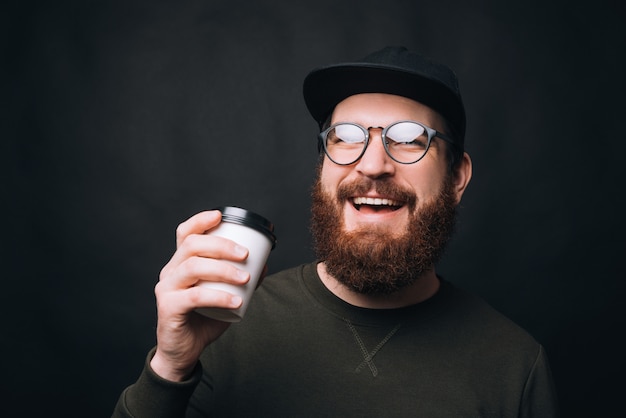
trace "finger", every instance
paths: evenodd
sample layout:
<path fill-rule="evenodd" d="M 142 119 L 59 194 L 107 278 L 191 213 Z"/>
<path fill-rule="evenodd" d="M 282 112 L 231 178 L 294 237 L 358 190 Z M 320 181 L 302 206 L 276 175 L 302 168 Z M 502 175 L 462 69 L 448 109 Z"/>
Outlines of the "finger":
<path fill-rule="evenodd" d="M 159 309 L 160 315 L 168 316 L 172 315 L 185 314 L 199 307 L 212 307 L 228 309 L 236 309 L 240 307 L 242 303 L 241 297 L 225 291 L 201 286 L 196 286 L 173 292 L 163 292 L 159 283 L 155 288 L 155 293 L 157 296 L 157 305 Z"/>
<path fill-rule="evenodd" d="M 246 283 L 250 280 L 250 276 L 248 272 L 238 268 L 232 264 L 225 261 L 201 257 L 192 257 L 185 260 L 179 265 L 171 271 L 164 269 L 160 278 L 160 282 L 164 282 L 163 288 L 175 290 L 187 288 L 195 285 L 202 281 L 217 282 L 223 282 L 238 285 L 242 285 Z"/>
<path fill-rule="evenodd" d="M 202 234 L 218 225 L 221 220 L 221 212 L 217 210 L 213 210 L 211 211 L 205 211 L 195 214 L 177 227 L 176 232 L 176 241 L 177 247 L 184 241 L 186 237 L 192 234 Z"/>
<path fill-rule="evenodd" d="M 235 261 L 243 261 L 248 255 L 248 249 L 240 245 L 229 239 L 217 236 L 207 235 L 189 235 L 181 243 L 170 260 L 164 268 L 165 273 L 172 270 L 189 258 L 194 257 L 199 257 Z"/>

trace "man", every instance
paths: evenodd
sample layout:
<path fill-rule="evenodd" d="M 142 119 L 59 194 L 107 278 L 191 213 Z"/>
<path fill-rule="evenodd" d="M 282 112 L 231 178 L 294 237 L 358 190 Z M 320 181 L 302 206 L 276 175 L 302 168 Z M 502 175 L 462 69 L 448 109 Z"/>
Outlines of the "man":
<path fill-rule="evenodd" d="M 319 261 L 267 277 L 256 293 L 243 321 L 233 326 L 196 314 L 195 307 L 237 308 L 241 302 L 238 297 L 194 285 L 203 280 L 245 284 L 250 277 L 222 260 L 244 260 L 248 251 L 231 241 L 203 234 L 220 223 L 220 212 L 201 212 L 178 226 L 176 252 L 162 272 L 155 290 L 158 309 L 157 341 L 138 380 L 121 395 L 114 416 L 136 417 L 209 416 L 283 416 L 554 417 L 558 413 L 546 354 L 532 337 L 484 303 L 437 276 L 434 267 L 452 233 L 457 206 L 472 176 L 470 156 L 464 152 L 465 113 L 454 72 L 404 48 L 388 47 L 357 62 L 320 68 L 310 73 L 304 81 L 305 102 L 322 129 L 319 138 L 322 153 L 312 200 L 312 229 Z"/>

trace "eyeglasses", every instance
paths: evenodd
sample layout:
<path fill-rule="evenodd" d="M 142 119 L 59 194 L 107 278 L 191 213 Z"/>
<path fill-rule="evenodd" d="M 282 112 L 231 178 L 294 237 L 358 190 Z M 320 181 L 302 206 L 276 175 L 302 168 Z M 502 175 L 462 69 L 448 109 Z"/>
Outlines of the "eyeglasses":
<path fill-rule="evenodd" d="M 434 137 L 438 137 L 449 143 L 454 144 L 453 140 L 447 136 L 418 122 L 412 121 L 397 121 L 385 127 L 371 127 L 367 128 L 355 123 L 339 123 L 331 126 L 319 134 L 318 138 L 330 160 L 339 165 L 349 165 L 354 163 L 362 157 L 369 143 L 370 136 L 369 129 L 382 129 L 381 138 L 387 153 L 391 159 L 402 164 L 412 164 L 417 162 L 425 156 Z"/>

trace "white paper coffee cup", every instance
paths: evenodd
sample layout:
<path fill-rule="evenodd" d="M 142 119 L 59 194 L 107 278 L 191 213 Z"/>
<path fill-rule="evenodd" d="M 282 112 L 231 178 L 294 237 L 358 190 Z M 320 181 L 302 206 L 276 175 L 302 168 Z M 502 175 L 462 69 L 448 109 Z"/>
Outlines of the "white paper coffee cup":
<path fill-rule="evenodd" d="M 256 289 L 259 279 L 271 251 L 275 247 L 276 241 L 273 224 L 265 218 L 253 212 L 233 206 L 215 208 L 222 213 L 222 221 L 217 227 L 207 232 L 208 234 L 227 238 L 247 248 L 249 253 L 247 259 L 242 262 L 225 261 L 250 274 L 250 281 L 243 285 L 236 285 L 225 283 L 203 281 L 198 285 L 224 291 L 241 297 L 243 301 L 241 306 L 237 309 L 207 308 L 197 308 L 196 311 L 208 317 L 227 322 L 239 322 L 243 318 L 253 294 Z"/>

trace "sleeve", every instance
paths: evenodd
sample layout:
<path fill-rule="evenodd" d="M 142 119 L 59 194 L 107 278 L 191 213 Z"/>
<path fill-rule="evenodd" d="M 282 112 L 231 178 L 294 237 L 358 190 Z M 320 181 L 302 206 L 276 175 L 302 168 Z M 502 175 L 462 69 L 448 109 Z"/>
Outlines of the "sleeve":
<path fill-rule="evenodd" d="M 551 371 L 545 351 L 543 347 L 539 346 L 538 354 L 535 362 L 527 380 L 523 395 L 519 417 L 523 418 L 556 418 L 560 416 L 557 395 L 554 385 Z"/>
<path fill-rule="evenodd" d="M 201 378 L 202 368 L 199 362 L 192 376 L 189 380 L 182 382 L 174 382 L 163 379 L 152 370 L 149 364 L 155 352 L 154 347 L 147 356 L 143 371 L 136 382 L 123 391 L 115 407 L 112 418 L 141 418 L 145 417 L 154 418 L 164 417 L 162 418 L 185 417 L 188 401 Z"/>

